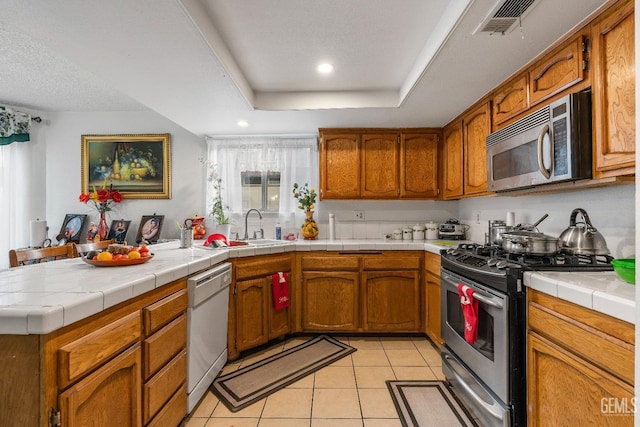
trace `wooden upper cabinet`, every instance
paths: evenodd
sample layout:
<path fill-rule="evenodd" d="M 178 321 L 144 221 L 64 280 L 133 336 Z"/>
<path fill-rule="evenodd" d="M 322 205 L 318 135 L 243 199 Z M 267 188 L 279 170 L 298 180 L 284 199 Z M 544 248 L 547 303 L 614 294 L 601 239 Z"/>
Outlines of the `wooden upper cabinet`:
<path fill-rule="evenodd" d="M 573 85 L 584 80 L 588 77 L 586 57 L 587 45 L 586 39 L 582 33 L 580 33 L 555 49 L 534 64 L 528 71 L 529 87 L 529 98 L 532 106 Z"/>
<path fill-rule="evenodd" d="M 486 192 L 487 188 L 486 146 L 486 138 L 490 132 L 490 113 L 489 102 L 485 102 L 480 104 L 463 117 L 464 176 L 464 194 L 468 195 L 482 193 Z"/>
<path fill-rule="evenodd" d="M 435 133 L 404 133 L 400 135 L 400 198 L 436 198 L 439 192 L 438 173 L 438 148 L 439 134 Z"/>
<path fill-rule="evenodd" d="M 599 178 L 634 173 L 635 159 L 635 92 L 634 5 L 633 1 L 623 1 L 606 12 L 592 23 L 593 104 L 594 142 L 594 178 Z"/>
<path fill-rule="evenodd" d="M 400 199 L 433 199 L 438 197 L 438 145 L 440 130 L 431 128 L 363 129 L 320 129 L 320 199 L 377 199 L 381 200 Z"/>
<path fill-rule="evenodd" d="M 321 134 L 320 159 L 320 180 L 321 186 L 320 199 L 352 199 L 360 197 L 360 169 L 358 166 L 360 163 L 360 134 L 356 133 L 334 134 Z"/>
<path fill-rule="evenodd" d="M 362 144 L 361 185 L 361 195 L 364 198 L 392 198 L 398 196 L 398 133 L 391 134 L 363 134 L 361 137 Z"/>
<path fill-rule="evenodd" d="M 443 170 L 442 174 L 443 188 L 443 199 L 453 199 L 458 198 L 463 195 L 464 172 L 463 165 L 463 150 L 462 127 L 462 122 L 458 120 L 444 128 L 443 139 Z"/>
<path fill-rule="evenodd" d="M 496 127 L 519 114 L 527 110 L 529 106 L 528 79 L 528 74 L 523 74 L 508 82 L 499 88 L 492 97 L 492 114 L 493 122 Z"/>

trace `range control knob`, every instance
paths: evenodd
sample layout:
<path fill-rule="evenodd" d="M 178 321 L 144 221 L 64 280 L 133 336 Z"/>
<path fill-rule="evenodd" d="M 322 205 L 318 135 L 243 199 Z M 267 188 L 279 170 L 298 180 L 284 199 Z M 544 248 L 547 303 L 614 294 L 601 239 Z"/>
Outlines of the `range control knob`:
<path fill-rule="evenodd" d="M 504 269 L 508 266 L 508 262 L 505 260 L 501 260 L 496 263 L 496 267 L 499 269 Z"/>
<path fill-rule="evenodd" d="M 492 267 L 496 265 L 499 261 L 497 258 L 490 258 L 487 262 L 487 266 Z"/>
<path fill-rule="evenodd" d="M 456 248 L 450 248 L 446 250 L 446 253 L 449 255 L 457 256 L 460 255 L 461 252 Z"/>

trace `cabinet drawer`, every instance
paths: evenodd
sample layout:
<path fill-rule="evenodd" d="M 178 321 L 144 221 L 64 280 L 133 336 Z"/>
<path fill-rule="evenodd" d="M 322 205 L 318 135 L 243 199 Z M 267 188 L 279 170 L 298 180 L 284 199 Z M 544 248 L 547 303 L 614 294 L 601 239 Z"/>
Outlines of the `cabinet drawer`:
<path fill-rule="evenodd" d="M 634 384 L 634 362 L 633 325 L 618 320 L 602 314 L 534 291 L 529 291 L 528 320 L 529 330 L 534 331 L 625 381 L 629 384 Z"/>
<path fill-rule="evenodd" d="M 144 385 L 143 398 L 143 419 L 145 424 L 151 420 L 186 380 L 187 359 L 186 358 L 186 349 L 184 349 Z"/>
<path fill-rule="evenodd" d="M 287 255 L 283 256 L 258 258 L 250 261 L 241 260 L 234 263 L 234 280 L 241 280 L 251 278 L 268 276 L 278 272 L 291 271 L 291 255 Z"/>
<path fill-rule="evenodd" d="M 426 271 L 439 277 L 440 275 L 441 263 L 441 259 L 440 255 L 428 252 L 425 255 L 425 267 Z"/>
<path fill-rule="evenodd" d="M 142 309 L 143 317 L 144 333 L 147 338 L 152 334 L 182 313 L 186 311 L 188 302 L 187 293 L 186 288 L 160 300 Z"/>
<path fill-rule="evenodd" d="M 187 323 L 186 314 L 183 314 L 150 337 L 144 340 L 143 345 L 143 376 L 144 380 L 148 380 L 151 376 L 161 368 L 186 346 L 186 325 Z"/>
<path fill-rule="evenodd" d="M 169 427 L 178 426 L 186 415 L 187 413 L 187 401 L 186 384 L 184 384 L 173 396 L 170 400 L 159 413 L 147 426 L 150 427 Z"/>
<path fill-rule="evenodd" d="M 360 257 L 347 255 L 338 257 L 333 256 L 329 257 L 321 256 L 302 257 L 302 267 L 303 271 L 316 270 L 359 270 L 359 261 Z"/>
<path fill-rule="evenodd" d="M 58 376 L 60 388 L 64 388 L 68 385 L 93 369 L 104 363 L 124 349 L 140 339 L 141 333 L 141 322 L 139 310 L 108 324 L 58 349 L 58 359 L 59 363 Z"/>
<path fill-rule="evenodd" d="M 390 257 L 363 257 L 363 270 L 419 270 L 421 263 L 421 257 L 419 256 L 406 257 L 396 256 Z"/>

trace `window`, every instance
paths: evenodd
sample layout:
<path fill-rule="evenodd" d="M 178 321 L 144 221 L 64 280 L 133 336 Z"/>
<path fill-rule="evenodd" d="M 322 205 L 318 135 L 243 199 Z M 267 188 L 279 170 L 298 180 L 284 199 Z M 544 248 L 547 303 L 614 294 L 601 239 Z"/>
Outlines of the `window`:
<path fill-rule="evenodd" d="M 242 210 L 246 211 L 253 208 L 261 210 L 263 212 L 279 212 L 280 182 L 280 172 L 270 171 L 265 172 L 261 171 L 241 171 L 242 202 Z"/>
<path fill-rule="evenodd" d="M 264 213 L 276 216 L 282 221 L 292 220 L 298 209 L 292 193 L 294 183 L 308 183 L 317 189 L 318 175 L 318 163 L 317 136 L 312 136 L 218 137 L 207 137 L 208 159 L 210 164 L 215 165 L 223 185 L 222 196 L 224 205 L 228 205 L 235 221 L 239 220 L 242 215 L 252 208 L 258 209 Z M 207 212 L 213 204 L 214 195 L 211 186 L 207 184 Z"/>

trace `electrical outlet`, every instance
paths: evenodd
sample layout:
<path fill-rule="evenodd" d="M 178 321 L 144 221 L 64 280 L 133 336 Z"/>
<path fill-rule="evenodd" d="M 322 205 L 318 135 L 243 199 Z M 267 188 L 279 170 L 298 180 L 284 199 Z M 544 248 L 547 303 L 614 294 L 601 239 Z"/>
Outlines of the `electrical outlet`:
<path fill-rule="evenodd" d="M 355 210 L 354 212 L 353 210 L 354 216 L 354 220 L 359 221 L 364 221 L 365 219 L 365 212 L 361 210 Z"/>

